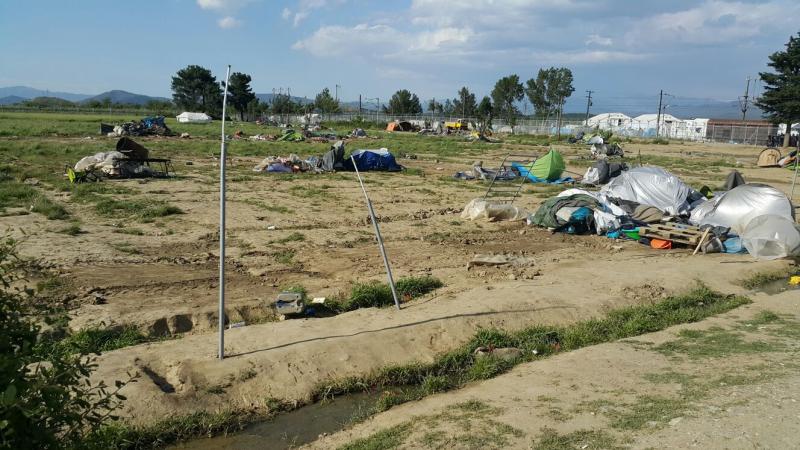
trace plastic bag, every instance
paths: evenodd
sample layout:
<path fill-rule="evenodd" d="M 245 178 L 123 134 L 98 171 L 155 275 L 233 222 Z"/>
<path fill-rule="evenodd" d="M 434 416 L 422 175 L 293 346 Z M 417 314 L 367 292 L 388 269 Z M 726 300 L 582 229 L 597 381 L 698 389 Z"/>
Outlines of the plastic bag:
<path fill-rule="evenodd" d="M 756 217 L 766 215 L 775 215 L 784 217 L 793 221 L 794 217 L 793 207 L 787 196 L 780 191 L 770 186 L 758 184 L 748 184 L 738 186 L 702 204 L 693 210 L 690 219 L 691 223 L 699 226 L 706 225 L 719 226 L 729 228 L 740 234 L 750 220 Z"/>
<path fill-rule="evenodd" d="M 749 221 L 741 234 L 742 243 L 749 253 L 757 259 L 770 260 L 791 256 L 800 255 L 800 232 L 794 222 L 782 216 L 768 214 L 756 217 Z"/>
<path fill-rule="evenodd" d="M 528 212 L 522 208 L 507 204 L 495 204 L 489 203 L 482 199 L 477 198 L 470 201 L 465 207 L 461 214 L 461 218 L 472 220 L 479 218 L 484 218 L 490 221 L 510 221 L 523 220 L 528 216 Z"/>

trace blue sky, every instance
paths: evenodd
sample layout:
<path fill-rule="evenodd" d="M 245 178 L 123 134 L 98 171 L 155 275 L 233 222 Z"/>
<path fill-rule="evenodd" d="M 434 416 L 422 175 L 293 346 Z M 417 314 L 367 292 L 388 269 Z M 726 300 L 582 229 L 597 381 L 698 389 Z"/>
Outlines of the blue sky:
<path fill-rule="evenodd" d="M 321 88 L 341 85 L 340 97 L 350 101 L 361 95 L 386 99 L 398 88 L 408 88 L 424 99 L 454 97 L 460 85 L 467 85 L 480 96 L 489 92 L 498 77 L 517 72 L 523 80 L 534 77 L 540 67 L 565 66 L 573 69 L 576 90 L 571 105 L 581 104 L 585 89 L 591 89 L 610 106 L 624 106 L 629 96 L 656 96 L 660 88 L 678 96 L 735 100 L 743 91 L 746 77 L 765 69 L 768 54 L 782 48 L 790 35 L 799 32 L 800 0 L 737 1 L 633 0 L 408 0 L 383 1 L 347 0 L 141 0 L 133 2 L 88 0 L 0 0 L 0 86 L 23 85 L 44 89 L 93 94 L 116 88 L 149 95 L 170 96 L 170 76 L 189 63 L 205 66 L 222 79 L 226 63 L 252 76 L 254 91 L 263 93 L 290 86 L 294 95 L 313 97 Z"/>

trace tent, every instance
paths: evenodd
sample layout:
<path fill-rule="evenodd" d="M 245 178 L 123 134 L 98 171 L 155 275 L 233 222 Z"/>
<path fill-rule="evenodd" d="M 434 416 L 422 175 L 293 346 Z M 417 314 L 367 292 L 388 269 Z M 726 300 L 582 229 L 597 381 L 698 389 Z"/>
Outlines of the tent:
<path fill-rule="evenodd" d="M 551 181 L 559 179 L 565 168 L 565 164 L 562 156 L 558 151 L 551 149 L 548 153 L 526 167 L 515 165 L 522 176 L 526 176 L 533 181 L 537 181 L 544 180 Z"/>
<path fill-rule="evenodd" d="M 601 189 L 601 193 L 610 197 L 634 202 L 655 207 L 671 215 L 689 214 L 691 199 L 703 197 L 677 177 L 664 169 L 656 167 L 637 167 L 624 172 Z"/>
<path fill-rule="evenodd" d="M 276 141 L 280 141 L 295 142 L 304 141 L 305 137 L 299 132 L 289 129 L 287 129 L 284 134 L 277 138 Z"/>
<path fill-rule="evenodd" d="M 350 154 L 355 161 L 356 166 L 359 171 L 398 171 L 402 170 L 402 166 L 398 165 L 393 155 L 385 148 L 375 150 L 367 149 L 356 150 Z M 353 161 L 349 159 L 344 162 L 345 169 L 353 170 Z"/>
<path fill-rule="evenodd" d="M 413 126 L 410 122 L 404 121 L 395 121 L 387 124 L 386 131 L 413 131 Z"/>
<path fill-rule="evenodd" d="M 794 222 L 794 209 L 787 196 L 780 191 L 770 186 L 759 184 L 745 184 L 736 187 L 703 203 L 692 211 L 690 222 L 696 225 L 710 225 L 731 228 L 734 232 L 741 233 L 747 225 L 749 221 L 756 217 L 764 215 L 774 215 L 784 217 Z"/>
<path fill-rule="evenodd" d="M 758 167 L 776 167 L 779 165 L 778 162 L 781 158 L 781 154 L 780 151 L 774 148 L 767 148 L 763 150 L 759 155 L 757 163 Z"/>
<path fill-rule="evenodd" d="M 213 119 L 208 115 L 201 112 L 184 112 L 175 117 L 179 123 L 210 123 Z"/>

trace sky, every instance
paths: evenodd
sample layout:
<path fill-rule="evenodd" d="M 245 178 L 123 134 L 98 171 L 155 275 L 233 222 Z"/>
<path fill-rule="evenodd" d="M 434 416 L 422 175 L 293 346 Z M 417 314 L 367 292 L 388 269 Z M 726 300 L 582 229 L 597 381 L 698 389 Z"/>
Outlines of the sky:
<path fill-rule="evenodd" d="M 380 97 L 382 103 L 399 88 L 412 90 L 423 100 L 453 98 L 463 84 L 480 97 L 490 92 L 497 78 L 517 73 L 523 81 L 535 77 L 539 69 L 561 65 L 573 70 L 575 91 L 566 109 L 578 110 L 588 89 L 609 108 L 622 107 L 633 97 L 657 97 L 661 88 L 674 96 L 734 100 L 744 93 L 745 79 L 767 69 L 768 55 L 783 48 L 789 37 L 799 31 L 800 0 L 735 1 L 631 0 L 140 0 L 133 2 L 89 0 L 0 0 L 0 86 L 24 85 L 42 89 L 90 94 L 116 89 L 157 96 L 170 97 L 170 76 L 190 63 L 205 66 L 222 80 L 226 65 L 252 76 L 255 93 L 290 88 L 293 95 L 312 97 L 325 86 L 345 101 Z"/>

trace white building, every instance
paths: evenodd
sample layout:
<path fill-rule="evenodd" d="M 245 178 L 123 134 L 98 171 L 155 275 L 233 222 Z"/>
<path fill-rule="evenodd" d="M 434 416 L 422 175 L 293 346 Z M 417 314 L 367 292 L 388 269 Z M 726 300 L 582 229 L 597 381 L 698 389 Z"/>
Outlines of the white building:
<path fill-rule="evenodd" d="M 680 129 L 686 127 L 684 121 L 669 114 L 662 114 L 660 117 L 660 124 L 656 124 L 659 119 L 658 114 L 643 114 L 632 119 L 631 124 L 631 128 L 635 129 L 640 131 L 642 136 L 654 136 L 657 134 L 664 137 L 676 137 Z M 658 127 L 658 133 L 655 132 Z"/>
<path fill-rule="evenodd" d="M 630 117 L 622 113 L 615 113 L 604 113 L 596 115 L 588 119 L 587 124 L 589 127 L 602 129 L 603 130 L 615 130 L 625 128 L 629 128 L 632 120 Z"/>

